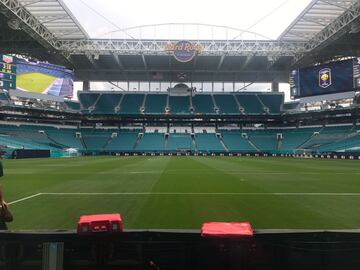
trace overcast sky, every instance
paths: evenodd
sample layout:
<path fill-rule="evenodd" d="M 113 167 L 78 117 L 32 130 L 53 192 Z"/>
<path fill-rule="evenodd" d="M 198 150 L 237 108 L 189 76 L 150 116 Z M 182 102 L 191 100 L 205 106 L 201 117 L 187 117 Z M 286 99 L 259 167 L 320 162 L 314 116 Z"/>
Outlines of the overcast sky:
<path fill-rule="evenodd" d="M 122 38 L 126 37 L 143 38 L 207 39 L 212 37 L 227 38 L 231 39 L 238 35 L 239 31 L 226 31 L 222 29 L 213 29 L 202 27 L 195 27 L 161 26 L 130 30 L 126 32 L 118 30 L 144 25 L 175 23 L 189 23 L 206 24 L 226 26 L 255 32 L 263 36 L 257 38 L 265 38 L 276 39 L 312 0 L 223 0 L 219 1 L 199 0 L 134 0 L 130 1 L 116 0 L 63 0 L 78 19 L 87 32 L 94 38 Z M 254 39 L 252 35 L 243 35 L 242 38 Z"/>

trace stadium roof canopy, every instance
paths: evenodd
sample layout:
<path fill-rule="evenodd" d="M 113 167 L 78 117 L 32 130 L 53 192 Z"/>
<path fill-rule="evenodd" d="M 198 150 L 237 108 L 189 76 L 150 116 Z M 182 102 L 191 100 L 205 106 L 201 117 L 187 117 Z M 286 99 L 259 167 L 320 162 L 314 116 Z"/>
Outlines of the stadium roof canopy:
<path fill-rule="evenodd" d="M 148 3 L 154 4 L 158 1 L 143 1 L 142 7 L 133 5 L 140 13 L 131 13 L 122 13 L 111 4 L 104 7 L 109 11 L 116 10 L 111 17 L 98 6 L 104 5 L 104 1 L 68 0 L 0 0 L 0 26 L 2 34 L 0 41 L 0 50 L 12 53 L 30 54 L 36 57 L 73 66 L 79 80 L 107 80 L 111 81 L 132 80 L 177 80 L 179 73 L 186 73 L 189 80 L 196 81 L 286 81 L 290 67 L 295 63 L 299 65 L 324 61 L 337 57 L 360 55 L 359 40 L 360 0 L 312 0 L 263 1 L 264 5 L 271 3 L 267 10 L 260 12 L 260 8 L 252 10 L 238 10 L 238 17 L 254 16 L 254 20 L 247 25 L 223 26 L 214 17 L 209 24 L 200 19 L 194 23 L 176 21 L 169 23 L 155 20 L 146 25 L 124 23 L 122 27 L 115 17 L 129 17 L 133 21 L 142 23 L 140 16 L 148 13 L 154 17 L 158 16 L 153 11 L 163 12 L 165 17 L 174 7 L 164 11 L 164 7 L 149 9 Z M 200 43 L 204 49 L 192 61 L 185 63 L 176 61 L 169 52 L 164 49 L 167 43 L 174 43 L 181 39 L 186 39 L 193 43 Z M 224 0 L 221 7 L 217 4 L 215 8 L 204 7 L 204 11 L 195 10 L 200 14 L 208 10 L 219 11 L 219 15 L 228 12 L 229 18 L 219 16 L 226 22 L 238 21 L 232 17 L 234 7 L 225 4 L 230 1 Z M 261 27 L 269 23 L 269 19 L 287 15 L 280 12 L 284 7 L 293 22 L 278 19 L 276 32 L 264 31 Z M 184 13 L 185 6 L 169 14 Z M 288 4 L 298 3 L 296 8 Z M 104 23 L 98 23 L 99 17 Z M 300 3 L 309 5 L 301 7 Z"/>

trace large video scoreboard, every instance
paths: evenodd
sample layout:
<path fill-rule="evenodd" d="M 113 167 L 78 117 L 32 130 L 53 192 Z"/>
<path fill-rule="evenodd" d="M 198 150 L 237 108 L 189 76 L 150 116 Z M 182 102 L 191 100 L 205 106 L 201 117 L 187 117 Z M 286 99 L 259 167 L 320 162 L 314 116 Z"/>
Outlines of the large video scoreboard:
<path fill-rule="evenodd" d="M 16 89 L 16 68 L 15 59 L 13 56 L 5 55 L 1 55 L 0 53 L 0 89 L 10 90 L 11 89 Z"/>
<path fill-rule="evenodd" d="M 339 61 L 321 65 L 292 70 L 290 76 L 290 88 L 292 98 L 297 98 L 320 95 L 354 91 L 360 89 L 360 58 L 355 58 L 353 59 Z"/>

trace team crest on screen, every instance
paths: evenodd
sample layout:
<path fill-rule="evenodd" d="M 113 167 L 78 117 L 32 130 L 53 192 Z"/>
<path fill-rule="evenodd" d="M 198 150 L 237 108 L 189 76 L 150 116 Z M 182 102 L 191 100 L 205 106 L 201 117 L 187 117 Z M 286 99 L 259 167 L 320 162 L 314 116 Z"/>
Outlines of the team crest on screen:
<path fill-rule="evenodd" d="M 12 56 L 4 55 L 3 56 L 3 62 L 8 63 L 12 63 L 13 61 L 13 57 Z"/>
<path fill-rule="evenodd" d="M 331 73 L 331 69 L 329 68 L 324 68 L 319 71 L 319 86 L 323 88 L 327 88 L 328 87 L 332 84 Z"/>

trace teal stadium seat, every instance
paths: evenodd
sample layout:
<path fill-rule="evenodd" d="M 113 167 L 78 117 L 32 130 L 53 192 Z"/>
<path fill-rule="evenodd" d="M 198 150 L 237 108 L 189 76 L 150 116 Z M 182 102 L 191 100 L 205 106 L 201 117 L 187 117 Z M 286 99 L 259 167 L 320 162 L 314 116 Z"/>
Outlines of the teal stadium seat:
<path fill-rule="evenodd" d="M 121 102 L 120 107 L 119 114 L 132 115 L 136 115 L 140 114 L 140 109 L 143 103 L 144 98 L 144 94 L 124 94 L 124 97 L 122 101 Z"/>
<path fill-rule="evenodd" d="M 123 95 L 118 93 L 102 93 L 98 101 L 94 110 L 94 111 L 91 112 L 94 114 L 115 114 L 115 107 L 118 106 L 119 103 Z"/>
<path fill-rule="evenodd" d="M 79 130 L 73 129 L 55 129 L 51 130 L 48 130 L 47 133 L 50 138 L 59 144 L 64 146 L 64 148 L 72 148 L 80 150 L 85 150 L 79 138 L 76 138 L 76 132 L 80 132 Z"/>
<path fill-rule="evenodd" d="M 80 104 L 79 102 L 71 101 L 66 100 L 65 103 L 68 108 L 69 109 L 75 111 L 80 111 Z"/>
<path fill-rule="evenodd" d="M 195 135 L 197 146 L 198 151 L 205 152 L 221 152 L 225 151 L 225 150 L 221 144 L 219 139 L 217 138 L 215 133 L 199 133 Z"/>
<path fill-rule="evenodd" d="M 139 131 L 123 131 L 123 130 L 119 132 L 116 138 L 111 139 L 107 146 L 104 148 L 109 151 L 115 151 L 113 152 L 120 151 L 130 152 L 134 151 L 135 145 L 137 141 Z"/>
<path fill-rule="evenodd" d="M 266 93 L 262 94 L 257 94 L 257 95 L 261 100 L 264 105 L 269 109 L 269 113 L 273 114 L 277 114 L 281 113 L 282 109 L 282 106 L 284 102 L 284 96 L 281 94 L 275 94 Z"/>
<path fill-rule="evenodd" d="M 213 101 L 211 95 L 207 94 L 198 94 L 192 97 L 192 104 L 194 108 L 194 113 L 197 114 L 215 114 L 214 106 Z"/>
<path fill-rule="evenodd" d="M 243 93 L 239 94 L 236 94 L 237 99 L 240 105 L 243 107 L 245 114 L 263 114 L 265 113 L 263 109 L 263 107 L 259 100 L 256 96 L 255 94 L 248 94 Z"/>
<path fill-rule="evenodd" d="M 149 114 L 164 114 L 168 95 L 166 94 L 147 94 L 145 105 L 145 109 L 144 113 Z"/>
<path fill-rule="evenodd" d="M 170 151 L 175 151 L 180 150 L 191 149 L 195 148 L 193 146 L 192 139 L 190 134 L 182 133 L 171 133 L 168 138 L 167 145 L 166 149 Z"/>
<path fill-rule="evenodd" d="M 143 137 L 142 138 L 136 148 L 136 150 L 140 151 L 149 152 L 155 152 L 164 151 L 164 142 L 165 144 L 164 138 L 164 134 L 160 133 L 144 133 Z"/>
<path fill-rule="evenodd" d="M 238 152 L 257 152 L 257 151 L 248 141 L 248 140 L 241 137 L 241 133 L 237 131 L 224 131 L 220 134 L 222 134 L 222 139 L 224 143 L 227 147 L 229 151 Z"/>
<path fill-rule="evenodd" d="M 90 107 L 94 106 L 96 102 L 100 95 L 99 93 L 83 92 L 79 92 L 78 97 L 80 103 L 84 111 L 89 110 Z"/>
<path fill-rule="evenodd" d="M 243 131 L 247 133 L 249 139 L 260 151 L 265 152 L 273 152 L 277 150 L 277 145 L 278 141 L 277 139 L 276 132 L 275 132 L 271 130 L 255 131 L 251 131 L 245 130 Z"/>
<path fill-rule="evenodd" d="M 188 96 L 169 96 L 169 105 L 171 114 L 189 114 L 190 112 L 190 97 Z"/>
<path fill-rule="evenodd" d="M 90 151 L 103 151 L 105 146 L 110 139 L 111 137 L 111 131 L 103 130 L 92 130 L 82 129 L 81 132 L 83 141 L 87 150 Z"/>
<path fill-rule="evenodd" d="M 230 94 L 214 94 L 213 97 L 214 95 L 215 102 L 218 108 L 219 108 L 220 114 L 240 114 L 239 108 L 234 97 L 234 95 Z"/>

